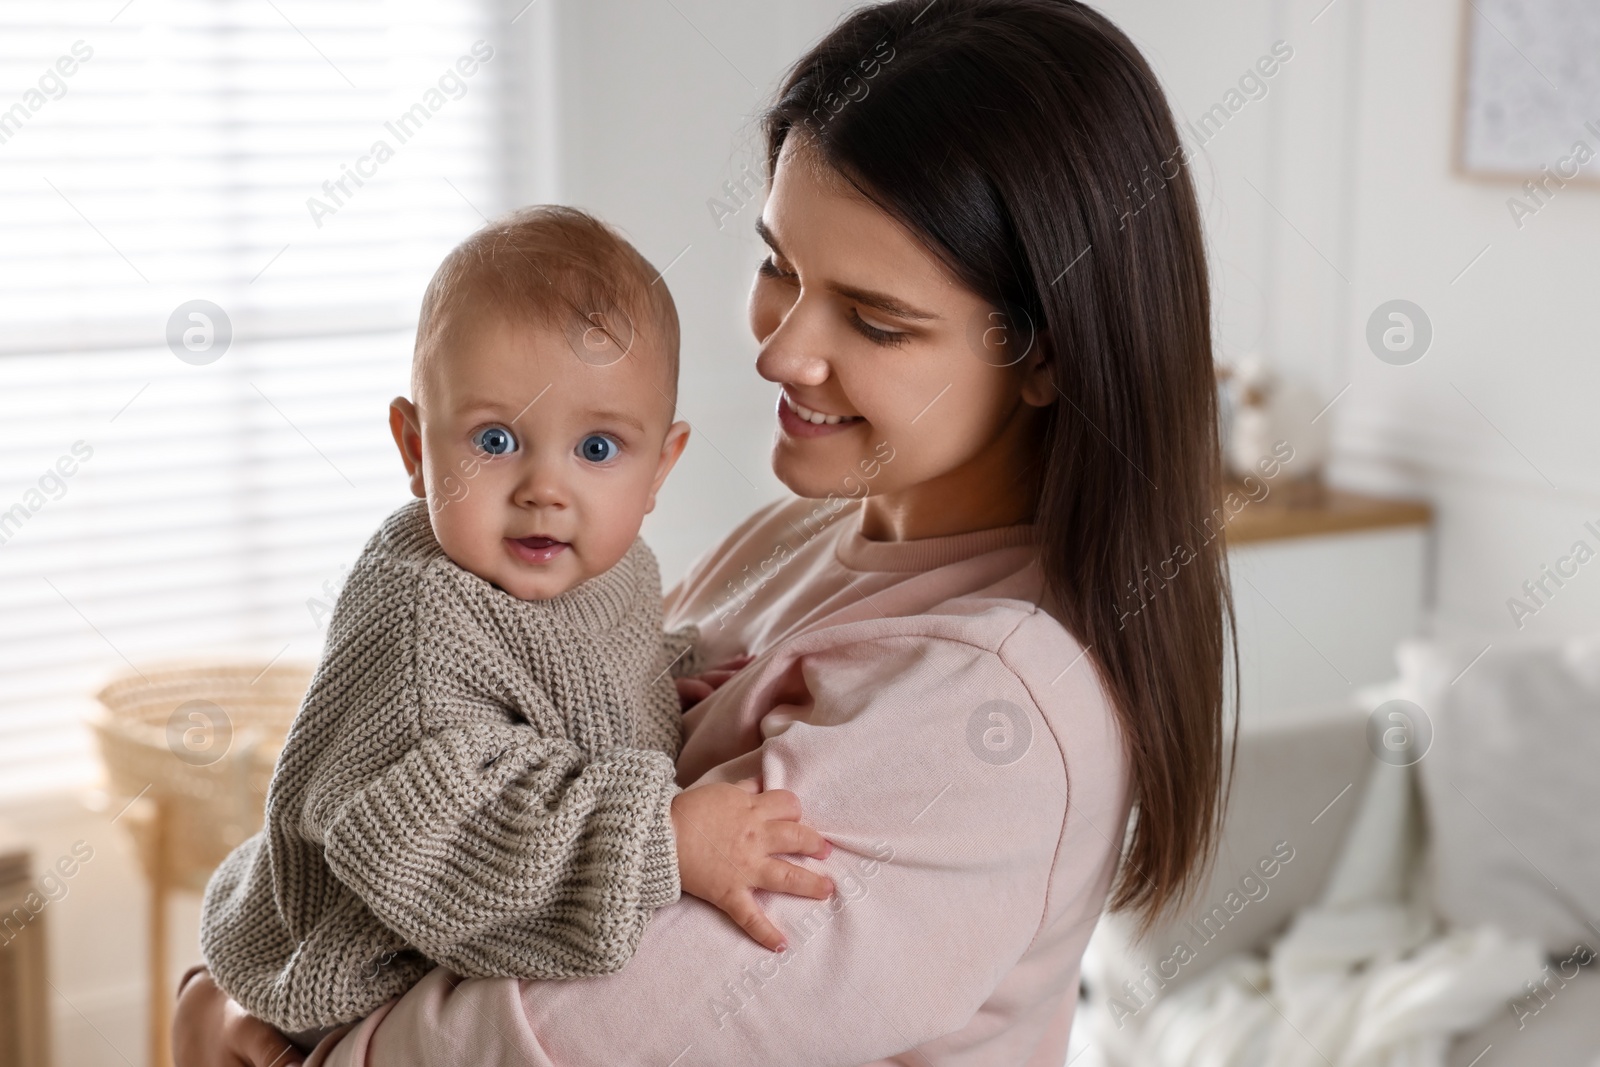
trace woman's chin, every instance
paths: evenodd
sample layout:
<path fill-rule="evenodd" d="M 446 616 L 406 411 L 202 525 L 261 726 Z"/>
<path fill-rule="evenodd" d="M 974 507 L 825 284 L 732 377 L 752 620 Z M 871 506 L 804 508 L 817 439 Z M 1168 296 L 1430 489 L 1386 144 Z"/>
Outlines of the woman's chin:
<path fill-rule="evenodd" d="M 853 495 L 844 480 L 856 469 L 858 459 L 857 450 L 849 447 L 828 447 L 836 442 L 828 439 L 791 440 L 780 433 L 774 443 L 771 460 L 772 471 L 781 483 L 798 496 L 810 499 Z"/>

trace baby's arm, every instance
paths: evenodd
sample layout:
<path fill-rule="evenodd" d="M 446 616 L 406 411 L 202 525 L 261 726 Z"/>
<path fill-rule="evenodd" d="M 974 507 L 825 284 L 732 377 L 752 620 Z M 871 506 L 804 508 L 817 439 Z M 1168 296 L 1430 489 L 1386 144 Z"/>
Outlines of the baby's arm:
<path fill-rule="evenodd" d="M 658 677 L 665 704 L 648 717 L 671 726 L 587 758 L 577 745 L 529 725 L 510 705 L 538 723 L 558 719 L 543 694 L 481 670 L 447 649 L 472 647 L 471 640 L 448 641 L 440 630 L 472 618 L 447 567 L 428 576 L 418 596 L 417 646 L 429 649 L 414 678 L 427 692 L 419 735 L 394 761 L 356 778 L 336 773 L 338 784 L 306 799 L 304 829 L 321 844 L 328 867 L 381 921 L 427 957 L 466 976 L 569 977 L 613 972 L 629 959 L 653 911 L 680 893 L 679 850 L 684 852 L 689 891 L 717 903 L 763 943 L 775 944 L 779 937 L 754 904 L 753 888 L 829 893 L 826 881 L 771 856 L 827 848 L 817 835 L 798 826 L 798 806 L 791 795 L 756 797 L 730 786 L 699 792 L 677 807 L 674 756 L 680 739 L 672 687 Z M 358 747 L 332 762 L 347 767 L 371 762 Z"/>
<path fill-rule="evenodd" d="M 703 666 L 697 646 L 700 636 L 698 627 L 691 623 L 674 629 L 664 630 L 662 638 L 663 658 L 667 665 L 665 671 L 675 678 L 699 674 Z"/>
<path fill-rule="evenodd" d="M 827 898 L 833 891 L 832 879 L 780 859 L 779 855 L 805 855 L 825 860 L 833 848 L 817 831 L 800 823 L 800 800 L 788 790 L 760 791 L 752 778 L 734 784 L 716 783 L 693 787 L 678 794 L 671 806 L 677 841 L 677 857 L 683 891 L 706 900 L 726 913 L 755 940 L 775 952 L 786 948 L 786 939 L 756 903 L 753 890 L 760 889 L 819 899 Z"/>
<path fill-rule="evenodd" d="M 566 740 L 544 737 L 522 722 L 461 722 L 425 736 L 399 760 L 328 812 L 323 823 L 310 829 L 321 837 L 328 866 L 383 922 L 431 959 L 467 976 L 570 977 L 613 972 L 629 959 L 653 910 L 679 896 L 671 806 L 677 790 L 672 760 L 661 752 L 618 747 L 590 760 Z"/>
<path fill-rule="evenodd" d="M 589 756 L 561 731 L 562 716 L 516 662 L 477 583 L 448 560 L 428 562 L 410 581 L 380 590 L 388 600 L 411 606 L 403 623 L 383 626 L 350 645 L 351 658 L 366 662 L 371 649 L 400 644 L 412 650 L 402 677 L 359 677 L 341 728 L 318 750 L 296 825 L 300 833 L 317 844 L 328 868 L 382 924 L 428 958 L 464 975 L 566 978 L 616 971 L 631 955 L 652 912 L 680 893 L 672 819 L 678 727 L 660 741 L 671 753 L 626 738 Z M 411 710 L 398 718 L 383 709 L 401 695 Z M 371 612 L 386 621 L 396 612 Z"/>
<path fill-rule="evenodd" d="M 567 741 L 539 737 L 528 726 L 451 727 L 427 738 L 343 805 L 323 831 L 326 858 L 335 875 L 354 890 L 381 920 L 429 958 L 467 976 L 567 977 L 614 972 L 631 956 L 653 909 L 675 899 L 680 888 L 722 909 L 759 944 L 781 951 L 785 940 L 754 900 L 755 888 L 823 899 L 833 891 L 830 879 L 776 857 L 788 854 L 826 858 L 832 847 L 814 830 L 800 823 L 800 801 L 788 791 L 759 792 L 753 783 L 718 783 L 678 791 L 671 761 L 659 751 L 618 748 L 589 762 Z"/>

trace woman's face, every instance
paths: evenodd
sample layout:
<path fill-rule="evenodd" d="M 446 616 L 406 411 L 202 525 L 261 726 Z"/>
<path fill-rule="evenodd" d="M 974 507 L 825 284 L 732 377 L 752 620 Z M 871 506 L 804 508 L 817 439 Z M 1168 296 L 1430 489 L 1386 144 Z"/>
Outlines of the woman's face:
<path fill-rule="evenodd" d="M 748 304 L 752 329 L 761 346 L 756 368 L 763 377 L 782 386 L 773 454 L 773 472 L 800 497 L 869 496 L 892 506 L 937 492 L 946 509 L 996 510 L 985 498 L 1020 491 L 1018 471 L 1034 444 L 1033 416 L 1054 397 L 1038 352 L 1025 352 L 1026 341 L 1008 336 L 994 308 L 960 283 L 904 226 L 850 188 L 795 131 L 786 141 L 758 227 L 771 252 L 758 270 Z"/>

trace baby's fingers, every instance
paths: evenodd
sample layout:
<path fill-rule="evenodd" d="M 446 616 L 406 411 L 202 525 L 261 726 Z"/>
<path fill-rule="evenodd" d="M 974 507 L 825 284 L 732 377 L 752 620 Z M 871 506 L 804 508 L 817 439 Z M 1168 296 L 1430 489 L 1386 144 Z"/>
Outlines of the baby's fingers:
<path fill-rule="evenodd" d="M 767 890 L 817 899 L 825 899 L 833 894 L 833 883 L 828 877 L 783 860 L 769 859 L 757 870 L 754 882 L 755 887 Z"/>
<path fill-rule="evenodd" d="M 783 789 L 764 790 L 755 801 L 756 809 L 763 818 L 771 820 L 798 820 L 801 816 L 801 806 L 798 796 L 791 791 Z"/>
<path fill-rule="evenodd" d="M 680 701 L 681 710 L 687 710 L 695 704 L 707 697 L 714 691 L 712 686 L 697 678 L 677 678 L 675 682 Z"/>
<path fill-rule="evenodd" d="M 773 820 L 765 824 L 764 831 L 764 845 L 769 854 L 788 854 L 809 856 L 818 859 L 826 859 L 831 852 L 833 846 L 820 833 L 805 824 L 784 820 Z"/>
<path fill-rule="evenodd" d="M 756 903 L 752 892 L 748 888 L 738 890 L 725 899 L 722 908 L 750 937 L 772 951 L 781 951 L 786 948 L 786 939 Z"/>

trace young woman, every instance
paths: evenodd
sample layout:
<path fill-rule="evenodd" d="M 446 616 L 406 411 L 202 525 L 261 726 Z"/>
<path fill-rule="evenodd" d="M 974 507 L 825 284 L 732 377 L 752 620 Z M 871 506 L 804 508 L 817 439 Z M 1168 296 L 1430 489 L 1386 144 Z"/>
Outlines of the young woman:
<path fill-rule="evenodd" d="M 760 510 L 707 555 L 669 595 L 669 622 L 698 621 L 711 657 L 754 656 L 726 685 L 695 684 L 679 780 L 747 780 L 794 791 L 835 850 L 822 862 L 839 889 L 827 903 L 774 895 L 765 904 L 790 938 L 781 955 L 754 946 L 716 909 L 689 897 L 658 912 L 633 960 L 618 974 L 580 982 L 463 981 L 442 970 L 313 1055 L 313 1063 L 407 1065 L 501 1062 L 540 1064 L 1062 1064 L 1076 996 L 1080 955 L 1103 907 L 1132 910 L 1148 922 L 1182 899 L 1209 855 L 1222 797 L 1226 583 L 1219 545 L 1202 531 L 1220 483 L 1203 236 L 1181 144 L 1156 80 L 1129 40 L 1091 8 L 1071 0 L 901 0 L 855 11 L 795 66 L 766 119 L 769 194 L 758 227 L 770 248 L 749 298 L 760 374 L 780 386 L 773 470 L 797 498 Z M 202 972 L 181 994 L 177 1036 L 180 1066 L 293 1061 L 273 1032 L 229 1003 Z"/>

